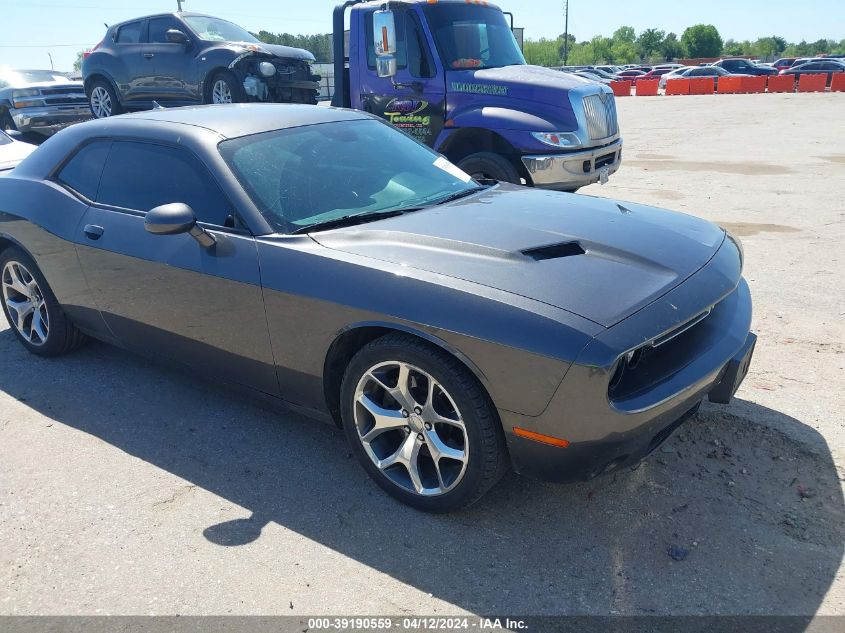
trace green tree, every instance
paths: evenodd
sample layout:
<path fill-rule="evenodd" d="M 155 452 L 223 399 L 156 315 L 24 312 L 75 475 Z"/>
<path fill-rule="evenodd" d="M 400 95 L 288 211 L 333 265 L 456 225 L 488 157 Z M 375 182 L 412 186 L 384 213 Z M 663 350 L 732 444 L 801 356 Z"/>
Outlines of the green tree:
<path fill-rule="evenodd" d="M 724 42 L 723 50 L 723 54 L 730 56 L 737 56 L 746 54 L 746 48 L 743 42 L 738 42 L 732 39 L 729 39 Z"/>
<path fill-rule="evenodd" d="M 679 41 L 676 34 L 670 31 L 660 45 L 660 50 L 661 54 L 666 61 L 672 61 L 684 56 L 686 52 L 684 49 L 683 43 Z"/>
<path fill-rule="evenodd" d="M 613 33 L 612 38 L 613 41 L 619 43 L 627 43 L 634 44 L 636 41 L 636 32 L 634 28 L 629 26 L 621 26 Z"/>
<path fill-rule="evenodd" d="M 74 71 L 80 71 L 81 69 L 85 51 L 78 51 L 76 59 L 74 62 L 73 67 Z"/>
<path fill-rule="evenodd" d="M 691 58 L 712 57 L 717 57 L 722 53 L 723 45 L 723 41 L 716 27 L 712 25 L 699 24 L 686 28 L 681 39 L 687 53 Z"/>
<path fill-rule="evenodd" d="M 549 66 L 556 66 L 561 64 L 560 45 L 560 41 L 542 38 L 538 41 L 528 40 L 524 41 L 524 54 L 527 62 L 532 65 Z"/>
<path fill-rule="evenodd" d="M 654 28 L 650 28 L 642 31 L 637 40 L 637 48 L 641 58 L 646 59 L 651 57 L 652 53 L 659 50 L 665 35 L 664 31 Z"/>

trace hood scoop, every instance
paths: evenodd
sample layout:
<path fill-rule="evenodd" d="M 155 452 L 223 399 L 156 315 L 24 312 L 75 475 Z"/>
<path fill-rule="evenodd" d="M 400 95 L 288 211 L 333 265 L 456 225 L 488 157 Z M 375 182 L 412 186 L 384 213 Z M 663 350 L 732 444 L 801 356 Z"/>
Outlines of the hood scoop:
<path fill-rule="evenodd" d="M 527 256 L 536 261 L 558 259 L 580 255 L 584 255 L 586 252 L 579 242 L 574 241 L 560 243 L 542 246 L 521 251 L 523 255 Z"/>

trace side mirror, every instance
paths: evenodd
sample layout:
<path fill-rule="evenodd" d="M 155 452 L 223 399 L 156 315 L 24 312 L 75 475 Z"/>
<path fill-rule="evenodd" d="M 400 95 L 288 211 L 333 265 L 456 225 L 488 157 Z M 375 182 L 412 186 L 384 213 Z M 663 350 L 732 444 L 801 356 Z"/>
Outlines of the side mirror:
<path fill-rule="evenodd" d="M 188 44 L 188 38 L 186 34 L 182 31 L 177 29 L 170 29 L 166 31 L 166 38 L 169 43 L 182 44 Z"/>
<path fill-rule="evenodd" d="M 189 233 L 203 248 L 212 248 L 216 243 L 215 237 L 196 224 L 196 216 L 189 205 L 181 203 L 172 203 L 159 206 L 149 211 L 145 217 L 145 228 L 147 232 L 157 235 L 171 235 Z"/>
<path fill-rule="evenodd" d="M 395 21 L 393 12 L 389 10 L 378 10 L 373 13 L 374 43 L 376 58 L 376 69 L 379 77 L 394 77 L 397 72 L 397 61 L 395 56 L 397 51 Z"/>

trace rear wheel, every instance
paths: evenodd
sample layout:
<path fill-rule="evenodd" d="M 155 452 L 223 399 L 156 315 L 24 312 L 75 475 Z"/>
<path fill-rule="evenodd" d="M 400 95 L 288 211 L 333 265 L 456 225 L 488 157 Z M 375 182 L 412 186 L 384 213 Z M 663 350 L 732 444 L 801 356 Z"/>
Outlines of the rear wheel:
<path fill-rule="evenodd" d="M 94 117 L 98 119 L 105 118 L 122 113 L 123 109 L 120 104 L 114 90 L 110 84 L 103 80 L 97 80 L 92 83 L 89 95 L 89 106 Z"/>
<path fill-rule="evenodd" d="M 488 152 L 479 152 L 463 158 L 457 165 L 475 179 L 489 179 L 516 184 L 521 184 L 520 176 L 513 164 L 503 156 Z"/>
<path fill-rule="evenodd" d="M 468 506 L 479 498 L 497 482 L 507 468 L 503 433 L 494 407 L 474 376 L 454 358 L 418 339 L 402 334 L 391 334 L 370 343 L 354 356 L 345 373 L 341 388 L 341 412 L 345 433 L 359 460 L 376 483 L 393 496 L 418 509 L 433 512 L 446 512 Z"/>
<path fill-rule="evenodd" d="M 57 356 L 68 352 L 78 347 L 86 340 L 84 335 L 68 320 L 56 298 L 34 261 L 18 248 L 9 248 L 0 255 L 0 295 L 3 311 L 15 335 L 30 352 L 43 356 Z"/>

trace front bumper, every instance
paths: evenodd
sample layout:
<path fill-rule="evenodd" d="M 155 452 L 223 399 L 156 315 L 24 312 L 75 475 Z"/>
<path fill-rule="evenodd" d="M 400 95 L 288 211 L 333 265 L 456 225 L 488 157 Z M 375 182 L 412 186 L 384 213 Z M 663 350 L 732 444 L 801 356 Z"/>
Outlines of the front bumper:
<path fill-rule="evenodd" d="M 535 187 L 557 190 L 569 190 L 601 181 L 603 171 L 608 176 L 616 172 L 621 164 L 623 139 L 619 138 L 610 144 L 600 147 L 572 153 L 522 156 L 522 161 Z"/>
<path fill-rule="evenodd" d="M 723 247 L 710 263 L 663 298 L 600 334 L 587 345 L 571 367 L 546 410 L 539 416 L 531 418 L 500 410 L 512 462 L 517 472 L 549 481 L 564 482 L 586 480 L 623 466 L 633 465 L 658 447 L 687 419 L 697 411 L 703 399 L 709 395 L 716 402 L 729 401 L 747 371 L 756 338 L 750 331 L 752 309 L 750 291 L 744 279 L 737 279 L 740 264 L 737 250 Z M 677 338 L 679 362 L 646 389 L 637 389 L 612 399 L 608 393 L 609 377 L 620 355 L 642 343 L 644 332 L 660 332 L 683 323 L 702 310 L 702 303 L 715 305 L 709 317 L 687 335 L 690 339 Z M 570 446 L 559 448 L 524 438 L 512 433 L 515 426 L 537 433 L 567 440 Z"/>
<path fill-rule="evenodd" d="M 86 103 L 77 105 L 34 107 L 16 109 L 12 107 L 9 111 L 17 129 L 23 133 L 32 132 L 48 136 L 72 124 L 93 118 L 89 107 Z"/>

